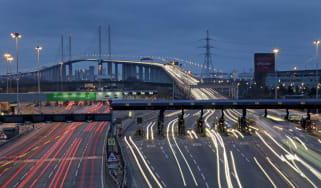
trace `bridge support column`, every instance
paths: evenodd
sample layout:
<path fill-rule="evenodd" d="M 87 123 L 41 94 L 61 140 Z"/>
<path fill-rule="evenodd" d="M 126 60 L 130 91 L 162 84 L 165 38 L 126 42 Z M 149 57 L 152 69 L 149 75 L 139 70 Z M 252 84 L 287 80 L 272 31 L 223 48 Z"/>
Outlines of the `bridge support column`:
<path fill-rule="evenodd" d="M 144 77 L 144 81 L 146 82 L 150 81 L 150 67 L 148 66 L 144 66 L 144 75 L 145 73 Z"/>
<path fill-rule="evenodd" d="M 182 109 L 182 113 L 178 118 L 178 134 L 181 135 L 185 135 L 185 126 L 184 113 L 184 109 Z"/>
<path fill-rule="evenodd" d="M 265 119 L 267 116 L 267 109 L 265 109 L 264 114 Z"/>
<path fill-rule="evenodd" d="M 62 81 L 65 81 L 66 79 L 66 66 L 67 65 L 63 64 L 62 69 Z"/>
<path fill-rule="evenodd" d="M 70 63 L 68 67 L 69 69 L 69 76 L 68 80 L 71 81 L 72 79 L 72 74 L 73 76 L 72 69 L 72 63 Z"/>
<path fill-rule="evenodd" d="M 118 73 L 119 75 L 118 70 L 118 63 L 115 63 L 115 80 L 118 81 L 119 80 L 118 75 L 119 77 Z"/>
<path fill-rule="evenodd" d="M 138 71 L 139 78 L 138 79 L 142 81 L 143 81 L 143 66 L 141 65 L 137 66 L 139 67 L 139 73 Z"/>
<path fill-rule="evenodd" d="M 157 74 L 157 72 L 155 67 L 150 67 L 150 81 L 152 82 L 156 82 Z"/>
<path fill-rule="evenodd" d="M 159 114 L 157 124 L 157 135 L 162 136 L 164 136 L 163 130 L 164 124 L 164 111 L 166 111 L 162 109 Z"/>
<path fill-rule="evenodd" d="M 203 136 L 205 135 L 204 122 L 203 113 L 203 109 L 201 109 L 201 113 L 200 117 L 197 121 L 196 126 L 196 133 L 201 134 L 199 135 Z"/>
<path fill-rule="evenodd" d="M 108 76 L 111 81 L 112 79 L 112 71 L 113 73 L 112 68 L 112 62 L 108 62 Z"/>
<path fill-rule="evenodd" d="M 98 75 L 101 76 L 102 74 L 102 64 L 101 60 L 99 60 L 98 67 Z"/>
<path fill-rule="evenodd" d="M 126 72 L 126 66 L 127 68 L 126 64 L 123 63 L 122 66 L 122 81 L 125 81 L 127 79 Z"/>

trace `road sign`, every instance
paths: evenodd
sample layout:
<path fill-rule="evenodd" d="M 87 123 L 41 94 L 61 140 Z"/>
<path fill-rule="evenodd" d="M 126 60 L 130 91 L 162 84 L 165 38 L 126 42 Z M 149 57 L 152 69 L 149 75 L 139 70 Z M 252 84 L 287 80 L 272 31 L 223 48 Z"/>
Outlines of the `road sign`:
<path fill-rule="evenodd" d="M 111 152 L 107 158 L 107 162 L 110 163 L 112 163 L 119 162 L 119 161 L 115 155 L 114 152 Z"/>
<path fill-rule="evenodd" d="M 116 143 L 115 138 L 113 137 L 109 138 L 108 139 L 108 146 L 114 146 Z"/>
<path fill-rule="evenodd" d="M 107 158 L 107 164 L 108 168 L 119 168 L 119 161 L 117 157 L 115 156 L 114 152 L 111 152 Z"/>

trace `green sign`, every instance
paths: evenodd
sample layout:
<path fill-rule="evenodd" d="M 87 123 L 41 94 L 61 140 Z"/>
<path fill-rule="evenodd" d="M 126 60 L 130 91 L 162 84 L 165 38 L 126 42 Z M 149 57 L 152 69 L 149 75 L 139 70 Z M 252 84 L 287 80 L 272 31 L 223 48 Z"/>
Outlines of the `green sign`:
<path fill-rule="evenodd" d="M 64 92 L 62 93 L 51 93 L 47 94 L 46 93 L 47 101 L 96 101 L 96 93 L 88 92 L 72 92 L 66 93 L 68 92 Z"/>
<path fill-rule="evenodd" d="M 108 138 L 108 146 L 114 146 L 116 142 L 114 137 L 110 137 L 112 138 Z"/>

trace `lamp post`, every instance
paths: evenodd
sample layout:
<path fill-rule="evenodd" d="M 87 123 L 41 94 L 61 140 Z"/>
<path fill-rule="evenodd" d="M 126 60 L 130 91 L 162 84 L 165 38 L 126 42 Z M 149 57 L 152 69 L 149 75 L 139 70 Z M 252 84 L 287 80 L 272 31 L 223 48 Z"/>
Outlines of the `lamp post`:
<path fill-rule="evenodd" d="M 12 56 L 7 59 L 9 63 L 9 72 L 11 74 L 11 64 L 14 59 Z M 8 82 L 9 82 L 9 80 L 10 80 L 10 87 L 11 87 L 11 80 L 9 78 L 10 78 L 9 74 L 8 74 Z M 9 84 L 8 85 L 9 85 Z M 9 87 L 9 86 L 8 87 Z"/>
<path fill-rule="evenodd" d="M 7 84 L 7 90 L 6 88 L 7 91 L 7 95 L 8 93 L 9 85 L 8 70 L 8 62 L 9 60 L 7 59 L 11 58 L 11 54 L 7 53 L 6 54 L 5 52 L 4 57 L 6 60 L 6 66 L 7 64 L 6 70 Z"/>
<path fill-rule="evenodd" d="M 320 40 L 315 40 L 314 43 L 316 46 L 316 99 L 318 99 L 319 81 L 318 74 L 318 50 L 320 42 Z M 316 113 L 318 114 L 318 109 L 316 109 Z"/>
<path fill-rule="evenodd" d="M 40 46 L 36 46 L 35 50 L 37 51 L 37 72 L 38 88 L 38 92 L 40 95 L 40 71 L 39 67 L 40 69 L 39 62 L 39 56 L 40 52 L 42 49 L 42 47 Z M 41 101 L 39 101 L 39 114 L 41 111 Z"/>
<path fill-rule="evenodd" d="M 18 64 L 19 66 L 18 61 L 18 39 L 20 39 L 22 37 L 21 34 L 17 33 L 12 33 L 10 34 L 12 38 L 16 40 L 16 75 L 17 73 L 16 77 L 17 93 L 17 112 L 18 116 L 20 111 L 19 110 L 19 79 Z"/>
<path fill-rule="evenodd" d="M 277 89 L 279 78 L 278 80 L 278 75 L 276 63 L 277 56 L 279 52 L 279 49 L 277 48 L 275 48 L 274 47 L 273 52 L 275 55 L 275 73 L 276 79 L 275 94 L 275 99 L 279 98 L 278 97 L 277 94 L 277 90 L 276 87 Z"/>

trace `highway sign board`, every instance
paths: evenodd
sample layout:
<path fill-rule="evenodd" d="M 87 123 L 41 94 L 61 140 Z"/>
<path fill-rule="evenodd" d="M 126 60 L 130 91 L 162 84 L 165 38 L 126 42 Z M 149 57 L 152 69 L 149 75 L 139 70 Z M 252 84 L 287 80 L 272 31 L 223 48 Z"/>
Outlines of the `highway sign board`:
<path fill-rule="evenodd" d="M 119 166 L 119 161 L 115 154 L 113 153 L 115 152 L 111 152 L 107 158 L 107 164 L 108 168 L 118 168 Z"/>
<path fill-rule="evenodd" d="M 113 137 L 109 138 L 108 139 L 108 146 L 114 146 L 116 143 L 115 138 Z"/>
<path fill-rule="evenodd" d="M 96 93 L 90 92 L 64 92 L 60 93 L 46 93 L 47 101 L 96 101 Z"/>

